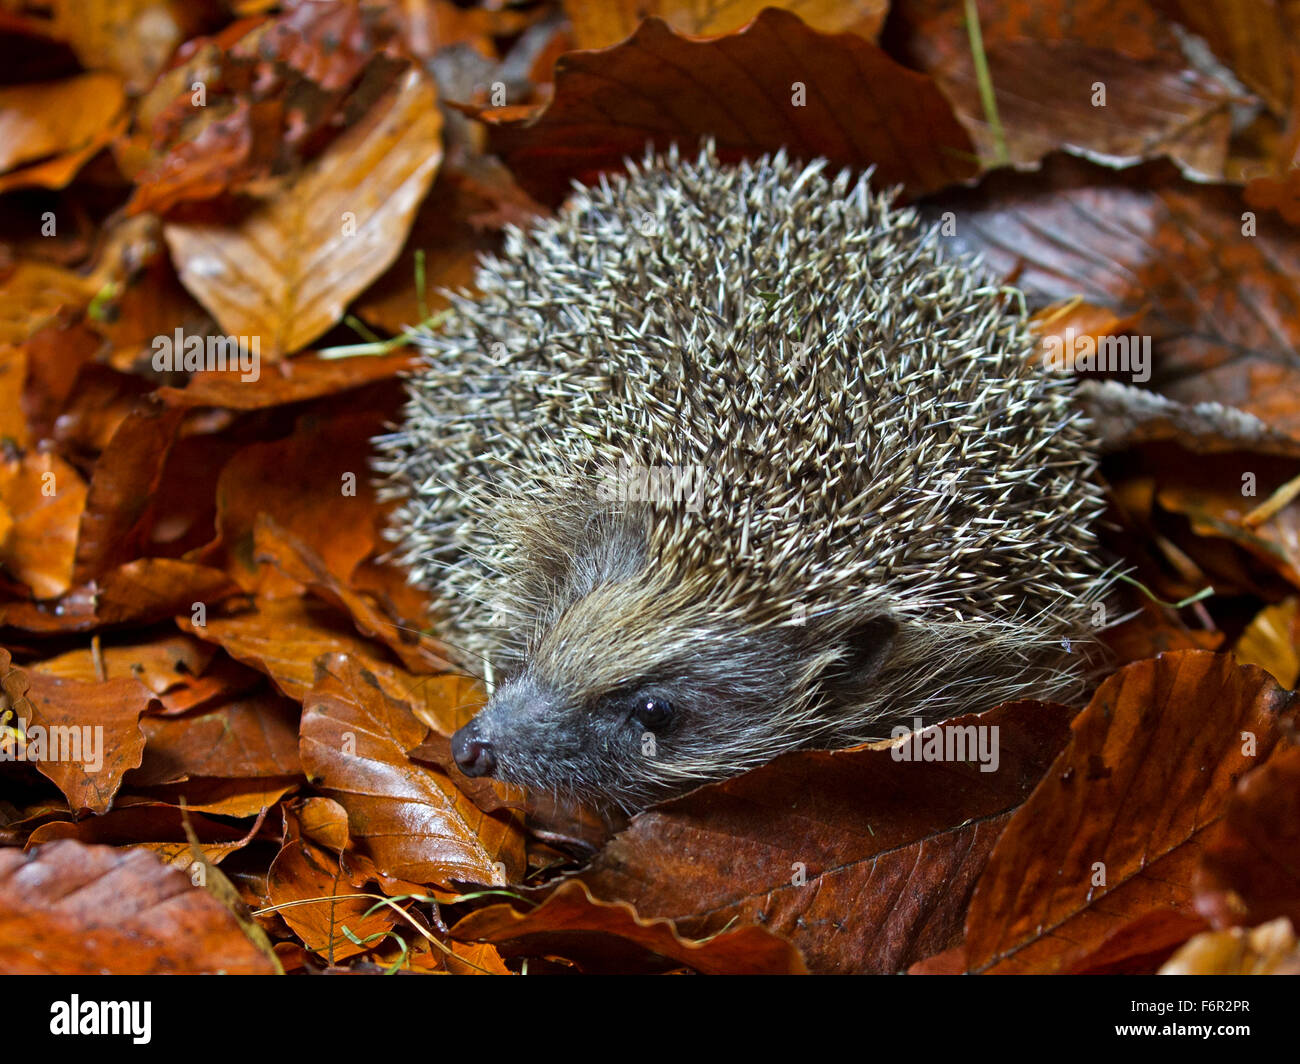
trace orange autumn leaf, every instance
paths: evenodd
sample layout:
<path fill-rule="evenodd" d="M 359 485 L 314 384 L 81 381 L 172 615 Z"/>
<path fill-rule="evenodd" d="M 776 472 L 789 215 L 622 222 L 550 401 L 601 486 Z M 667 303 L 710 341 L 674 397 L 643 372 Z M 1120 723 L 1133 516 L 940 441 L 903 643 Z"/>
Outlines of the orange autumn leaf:
<path fill-rule="evenodd" d="M 67 590 L 70 584 L 78 538 L 78 531 L 87 496 L 87 487 L 75 470 L 54 453 L 29 453 L 21 456 L 13 456 L 0 463 L 0 529 L 7 529 L 0 543 L 0 566 L 13 577 L 28 586 L 36 599 L 54 598 Z"/>
<path fill-rule="evenodd" d="M 399 252 L 418 205 L 428 190 L 441 158 L 439 114 L 431 81 L 414 68 L 376 105 L 364 121 L 351 128 L 278 193 L 236 224 L 171 221 L 163 231 L 185 287 L 211 312 L 227 335 L 256 338 L 263 358 L 275 360 L 304 346 L 337 322 L 351 298 L 383 272 Z"/>

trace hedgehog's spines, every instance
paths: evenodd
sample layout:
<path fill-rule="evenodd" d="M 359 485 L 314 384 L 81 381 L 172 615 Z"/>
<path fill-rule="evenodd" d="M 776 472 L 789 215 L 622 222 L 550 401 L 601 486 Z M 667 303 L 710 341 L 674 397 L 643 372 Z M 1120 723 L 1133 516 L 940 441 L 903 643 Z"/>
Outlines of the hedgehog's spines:
<path fill-rule="evenodd" d="M 776 155 L 724 168 L 710 143 L 691 157 L 673 147 L 577 191 L 556 216 L 527 231 L 509 228 L 502 254 L 484 260 L 477 276 L 480 298 L 454 295 L 442 329 L 420 335 L 426 365 L 414 376 L 403 428 L 378 440 L 385 497 L 402 498 L 393 525 L 398 554 L 418 582 L 436 589 L 444 630 L 475 653 L 508 663 L 526 660 L 578 592 L 637 559 L 694 632 L 718 617 L 735 631 L 792 633 L 797 610 L 807 615 L 797 676 L 828 668 L 811 636 L 840 639 L 873 614 L 896 617 L 904 635 L 870 702 L 852 706 L 834 727 L 840 737 L 867 737 L 882 716 L 936 715 L 1026 689 L 1046 697 L 1073 684 L 1080 669 L 1053 644 L 1086 635 L 1087 609 L 1107 584 L 1091 529 L 1102 509 L 1090 428 L 1071 408 L 1069 382 L 1032 367 L 1022 311 L 975 263 L 947 254 L 943 235 L 860 176 Z M 597 492 L 620 462 L 643 469 L 702 468 L 709 479 L 698 506 L 597 503 Z M 776 709 L 793 741 L 828 725 L 814 695 L 803 691 Z"/>

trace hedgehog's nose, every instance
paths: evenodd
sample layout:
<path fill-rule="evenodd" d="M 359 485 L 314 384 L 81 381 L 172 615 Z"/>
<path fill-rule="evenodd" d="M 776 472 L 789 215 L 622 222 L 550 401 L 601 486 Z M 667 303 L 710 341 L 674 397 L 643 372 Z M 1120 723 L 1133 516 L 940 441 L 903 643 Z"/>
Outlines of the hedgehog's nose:
<path fill-rule="evenodd" d="M 492 774 L 496 767 L 496 757 L 490 742 L 474 733 L 472 722 L 454 733 L 451 743 L 452 755 L 458 767 L 466 776 L 473 777 L 487 776 Z"/>

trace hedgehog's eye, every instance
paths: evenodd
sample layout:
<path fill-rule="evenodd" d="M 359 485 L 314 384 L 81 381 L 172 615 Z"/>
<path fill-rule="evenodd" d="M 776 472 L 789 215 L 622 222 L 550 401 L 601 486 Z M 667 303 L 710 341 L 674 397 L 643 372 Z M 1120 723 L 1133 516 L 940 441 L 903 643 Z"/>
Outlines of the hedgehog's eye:
<path fill-rule="evenodd" d="M 654 696 L 638 696 L 632 702 L 632 716 L 646 728 L 650 730 L 661 728 L 667 724 L 672 718 L 672 705 L 665 699 Z"/>

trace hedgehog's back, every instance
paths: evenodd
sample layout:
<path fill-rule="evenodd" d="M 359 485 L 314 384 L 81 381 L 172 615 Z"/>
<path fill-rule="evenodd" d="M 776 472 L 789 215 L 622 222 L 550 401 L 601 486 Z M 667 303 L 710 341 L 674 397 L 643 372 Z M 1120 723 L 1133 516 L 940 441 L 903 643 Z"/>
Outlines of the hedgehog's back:
<path fill-rule="evenodd" d="M 426 368 L 414 381 L 404 431 L 380 442 L 391 487 L 407 499 L 395 521 L 413 578 L 439 590 L 453 632 L 477 652 L 492 652 L 499 630 L 526 629 L 538 606 L 529 568 L 582 534 L 593 480 L 613 470 L 699 469 L 704 491 L 694 499 L 643 508 L 647 554 L 715 604 L 764 624 L 785 621 L 794 607 L 852 612 L 885 607 L 905 618 L 965 621 L 1035 615 L 1062 631 L 1074 624 L 1061 611 L 1094 595 L 1098 569 L 1090 524 L 1102 508 L 1086 434 L 1067 403 L 1066 383 L 1032 368 L 1015 306 L 963 262 L 945 262 L 936 239 L 866 186 L 776 157 L 724 168 L 708 150 L 692 164 L 669 155 L 576 194 L 552 221 L 509 237 L 503 257 L 486 261 L 478 276 L 481 300 L 458 299 L 447 327 L 425 340 Z"/>

